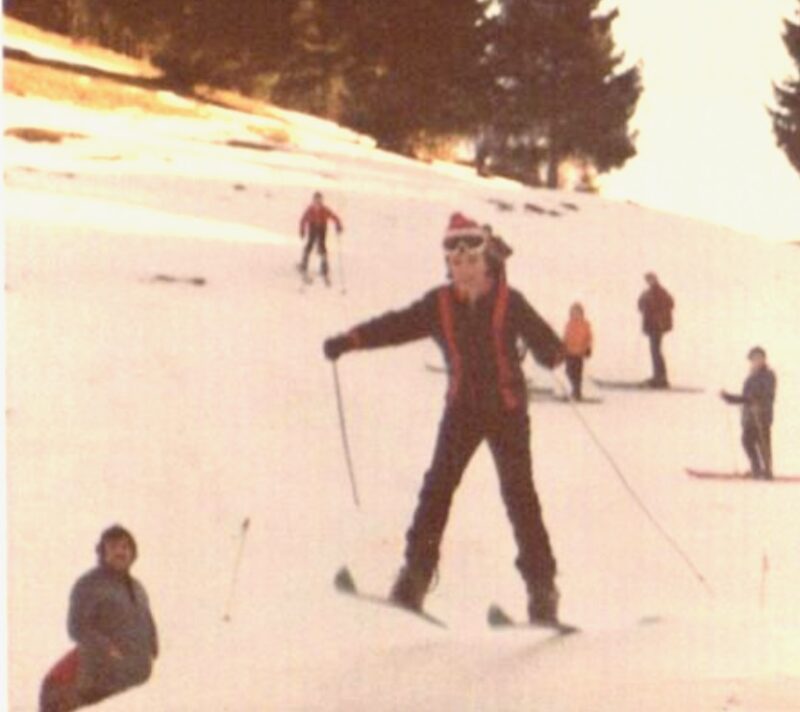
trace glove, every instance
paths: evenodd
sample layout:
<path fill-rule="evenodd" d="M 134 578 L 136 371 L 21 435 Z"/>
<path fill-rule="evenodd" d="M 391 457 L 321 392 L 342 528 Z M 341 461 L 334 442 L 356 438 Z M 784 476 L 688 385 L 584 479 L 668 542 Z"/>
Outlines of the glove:
<path fill-rule="evenodd" d="M 349 335 L 340 335 L 325 340 L 323 346 L 323 351 L 327 359 L 334 361 L 338 359 L 343 353 L 352 349 L 352 341 Z"/>

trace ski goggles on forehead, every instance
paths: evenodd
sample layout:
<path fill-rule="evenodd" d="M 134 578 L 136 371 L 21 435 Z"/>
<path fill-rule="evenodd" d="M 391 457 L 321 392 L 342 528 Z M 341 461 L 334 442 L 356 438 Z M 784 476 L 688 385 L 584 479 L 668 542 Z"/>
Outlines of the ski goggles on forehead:
<path fill-rule="evenodd" d="M 476 252 L 482 251 L 486 245 L 486 236 L 475 233 L 470 234 L 449 236 L 443 240 L 443 248 L 447 253 Z"/>

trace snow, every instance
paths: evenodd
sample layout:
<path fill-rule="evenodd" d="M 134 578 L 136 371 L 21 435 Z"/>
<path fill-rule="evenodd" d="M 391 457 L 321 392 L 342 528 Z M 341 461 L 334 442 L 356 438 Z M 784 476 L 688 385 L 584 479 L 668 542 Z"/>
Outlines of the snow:
<path fill-rule="evenodd" d="M 102 704 L 109 710 L 600 710 L 788 710 L 800 707 L 798 612 L 800 487 L 703 483 L 686 478 L 683 467 L 740 468 L 737 412 L 719 401 L 718 389 L 737 390 L 746 372 L 745 352 L 756 342 L 765 346 L 780 380 L 774 440 L 778 471 L 800 473 L 797 306 L 800 302 L 800 251 L 702 223 L 592 196 L 533 190 L 508 181 L 481 179 L 461 167 L 418 163 L 377 150 L 346 132 L 305 120 L 290 146 L 264 151 L 225 146 L 228 137 L 248 139 L 252 116 L 210 109 L 207 121 L 94 111 L 6 96 L 5 124 L 75 130 L 87 137 L 46 146 L 5 138 L 10 710 L 33 710 L 41 675 L 69 645 L 64 624 L 69 586 L 92 563 L 96 536 L 110 522 L 124 522 L 138 538 L 141 557 L 133 570 L 150 592 L 163 649 L 151 682 Z M 654 515 L 706 578 L 710 593 L 637 509 L 571 407 L 544 402 L 531 404 L 535 477 L 559 564 L 563 617 L 585 627 L 581 636 L 547 642 L 539 633 L 488 631 L 483 618 L 491 600 L 521 615 L 525 601 L 491 459 L 483 447 L 468 468 L 446 531 L 439 583 L 428 599 L 429 609 L 450 624 L 445 632 L 398 613 L 356 604 L 332 590 L 333 573 L 346 561 L 364 589 L 386 592 L 401 561 L 404 536 L 434 441 L 445 380 L 422 366 L 439 358 L 431 343 L 345 356 L 338 364 L 362 507 L 352 503 L 338 426 L 331 368 L 321 355 L 321 340 L 387 308 L 407 304 L 445 277 L 438 243 L 448 215 L 456 209 L 489 223 L 514 246 L 509 278 L 560 331 L 572 301 L 582 299 L 598 339 L 589 375 L 638 379 L 648 374 L 649 361 L 635 306 L 645 270 L 654 269 L 677 299 L 676 329 L 664 342 L 673 382 L 704 387 L 702 395 L 606 392 L 603 405 L 581 407 L 580 414 Z M 319 189 L 345 222 L 345 234 L 331 239 L 333 286 L 301 288 L 294 266 L 299 256 L 298 219 L 313 190 Z M 224 620 L 244 518 L 250 519 L 229 622 Z M 562 386 L 565 379 L 527 363 L 537 384 Z M 157 280 L 156 275 L 206 279 L 205 286 Z M 559 213 L 558 217 L 525 210 L 526 202 Z"/>

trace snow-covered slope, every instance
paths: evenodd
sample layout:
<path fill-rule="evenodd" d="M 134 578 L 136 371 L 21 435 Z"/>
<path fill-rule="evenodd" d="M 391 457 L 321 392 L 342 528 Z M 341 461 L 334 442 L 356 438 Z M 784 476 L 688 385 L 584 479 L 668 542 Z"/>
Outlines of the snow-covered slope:
<path fill-rule="evenodd" d="M 549 710 L 790 710 L 800 706 L 798 618 L 800 487 L 690 482 L 683 467 L 742 468 L 736 414 L 715 396 L 720 387 L 739 388 L 749 346 L 763 344 L 780 378 L 774 451 L 778 470 L 800 472 L 800 331 L 800 251 L 599 197 L 530 190 L 506 181 L 480 179 L 464 168 L 410 162 L 333 131 L 283 151 L 231 148 L 221 141 L 247 135 L 248 120 L 225 111 L 204 121 L 101 114 L 6 96 L 6 125 L 76 129 L 87 137 L 46 146 L 5 138 L 5 205 L 7 266 L 10 709 L 33 710 L 40 677 L 68 644 L 64 624 L 69 586 L 92 562 L 93 545 L 101 528 L 116 520 L 135 531 L 142 555 L 134 570 L 149 589 L 164 640 L 155 675 L 146 686 L 103 703 L 108 710 Z M 357 605 L 333 592 L 331 581 L 337 566 L 347 561 L 367 588 L 386 591 L 400 562 L 404 534 L 432 448 L 443 396 L 444 380 L 423 367 L 439 358 L 431 343 L 346 356 L 339 365 L 362 508 L 351 501 L 338 427 L 331 368 L 321 355 L 321 339 L 389 307 L 403 305 L 445 278 L 439 240 L 448 216 L 455 209 L 489 223 L 514 246 L 509 278 L 556 328 L 562 328 L 571 301 L 582 299 L 598 339 L 588 371 L 595 376 L 642 378 L 650 365 L 635 306 L 645 269 L 656 270 L 677 299 L 676 329 L 665 342 L 673 382 L 704 387 L 702 395 L 606 393 L 603 405 L 581 407 L 580 414 L 657 518 L 704 574 L 710 594 L 635 506 L 571 408 L 542 401 L 532 405 L 535 476 L 560 567 L 563 616 L 586 627 L 583 635 L 545 644 L 539 634 L 489 632 L 484 623 L 485 606 L 494 599 L 521 614 L 524 595 L 490 457 L 480 449 L 457 495 L 429 608 L 451 624 L 442 632 L 402 614 Z M 299 215 L 316 188 L 346 222 L 342 241 L 332 238 L 334 286 L 301 289 L 296 273 Z M 228 623 L 224 621 L 243 519 L 251 519 Z M 526 367 L 541 386 L 555 383 L 530 363 Z"/>

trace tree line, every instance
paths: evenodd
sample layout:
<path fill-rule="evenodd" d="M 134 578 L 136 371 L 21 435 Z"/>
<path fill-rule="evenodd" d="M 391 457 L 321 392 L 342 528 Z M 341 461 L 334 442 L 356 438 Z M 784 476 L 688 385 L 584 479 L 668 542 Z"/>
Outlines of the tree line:
<path fill-rule="evenodd" d="M 642 91 L 640 68 L 626 64 L 612 37 L 617 10 L 600 11 L 598 0 L 274 0 L 6 0 L 5 12 L 45 28 L 152 61 L 174 86 L 187 90 L 199 83 L 225 88 L 331 119 L 372 135 L 386 148 L 406 152 L 443 137 L 462 136 L 475 143 L 475 162 L 481 171 L 513 176 L 533 185 L 558 186 L 560 168 L 567 163 L 600 173 L 619 167 L 635 154 L 635 134 L 629 124 Z M 800 171 L 800 82 L 790 82 L 775 89 L 779 107 L 771 112 L 777 140 Z M 800 27 L 787 21 L 784 41 L 800 67 Z"/>

